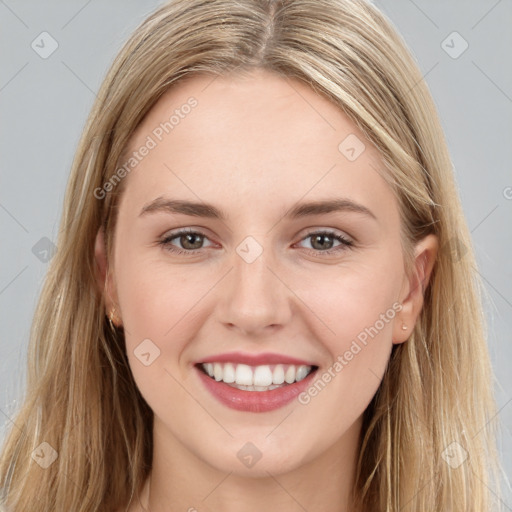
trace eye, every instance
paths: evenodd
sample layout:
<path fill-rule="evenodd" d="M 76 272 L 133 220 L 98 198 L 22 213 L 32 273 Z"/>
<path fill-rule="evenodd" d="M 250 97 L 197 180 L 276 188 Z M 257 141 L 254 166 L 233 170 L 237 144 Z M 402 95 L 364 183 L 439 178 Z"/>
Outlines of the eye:
<path fill-rule="evenodd" d="M 183 229 L 165 237 L 160 241 L 158 243 L 163 246 L 169 251 L 178 254 L 182 254 L 189 255 L 194 254 L 200 250 L 203 242 L 207 238 L 205 234 L 191 229 Z M 177 247 L 171 243 L 171 242 L 177 238 L 181 248 Z"/>
<path fill-rule="evenodd" d="M 176 254 L 189 255 L 193 255 L 199 252 L 203 247 L 204 240 L 208 240 L 207 236 L 203 233 L 199 231 L 195 231 L 190 229 L 182 229 L 166 236 L 157 243 L 162 246 L 168 251 Z M 329 230 L 322 230 L 307 234 L 300 242 L 311 239 L 312 249 L 307 249 L 308 252 L 315 255 L 328 256 L 342 251 L 353 246 L 353 242 L 344 236 Z M 176 239 L 181 247 L 177 247 L 173 243 Z M 332 247 L 335 241 L 339 242 L 338 246 Z"/>
<path fill-rule="evenodd" d="M 311 238 L 311 245 L 313 249 L 307 251 L 317 256 L 317 255 L 324 256 L 329 256 L 335 253 L 338 253 L 353 246 L 353 242 L 344 236 L 333 231 L 327 230 L 320 231 L 312 232 L 305 236 L 302 240 L 303 241 Z M 334 241 L 339 242 L 339 245 L 333 248 Z"/>

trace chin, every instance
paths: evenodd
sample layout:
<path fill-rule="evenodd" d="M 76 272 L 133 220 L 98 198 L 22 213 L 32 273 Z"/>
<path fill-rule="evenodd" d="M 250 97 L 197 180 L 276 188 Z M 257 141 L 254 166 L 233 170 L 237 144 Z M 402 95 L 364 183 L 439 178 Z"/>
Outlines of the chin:
<path fill-rule="evenodd" d="M 218 442 L 219 450 L 212 454 L 210 450 L 202 456 L 198 454 L 204 461 L 219 471 L 243 477 L 251 477 L 256 478 L 269 477 L 269 473 L 275 475 L 286 473 L 298 468 L 310 458 L 306 452 L 300 452 L 296 449 L 295 444 L 279 439 L 270 442 L 268 438 L 268 431 L 257 435 L 232 438 L 229 442 Z M 300 448 L 304 449 L 303 443 L 297 443 Z"/>

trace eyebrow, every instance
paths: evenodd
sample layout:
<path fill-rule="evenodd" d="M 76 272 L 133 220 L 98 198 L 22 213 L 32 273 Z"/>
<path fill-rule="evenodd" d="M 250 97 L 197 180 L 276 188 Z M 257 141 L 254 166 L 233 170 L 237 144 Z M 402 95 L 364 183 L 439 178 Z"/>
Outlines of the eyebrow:
<path fill-rule="evenodd" d="M 162 212 L 189 215 L 190 216 L 219 219 L 225 221 L 228 217 L 222 210 L 209 203 L 170 199 L 160 196 L 143 207 L 139 215 L 142 216 L 156 212 Z M 336 198 L 334 199 L 321 200 L 298 204 L 285 214 L 285 218 L 293 219 L 335 212 L 351 212 L 363 214 L 377 220 L 375 214 L 365 206 L 345 198 Z"/>

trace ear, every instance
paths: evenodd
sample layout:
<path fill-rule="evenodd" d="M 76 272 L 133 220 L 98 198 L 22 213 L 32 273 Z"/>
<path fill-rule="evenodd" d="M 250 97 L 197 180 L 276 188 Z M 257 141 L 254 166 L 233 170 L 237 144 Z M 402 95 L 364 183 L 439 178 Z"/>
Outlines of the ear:
<path fill-rule="evenodd" d="M 424 298 L 424 292 L 427 287 L 436 258 L 438 249 L 438 241 L 436 235 L 430 234 L 421 240 L 415 247 L 415 256 L 412 275 L 404 279 L 404 284 L 401 291 L 401 300 L 402 308 L 396 318 L 393 328 L 393 343 L 397 344 L 402 343 L 409 338 L 423 306 Z"/>
<path fill-rule="evenodd" d="M 118 305 L 115 283 L 113 276 L 112 268 L 109 268 L 105 242 L 105 236 L 103 227 L 100 227 L 96 236 L 95 243 L 95 251 L 96 273 L 97 284 L 100 294 L 105 295 L 106 314 L 108 315 L 113 308 Z M 119 317 L 119 313 L 115 316 Z"/>

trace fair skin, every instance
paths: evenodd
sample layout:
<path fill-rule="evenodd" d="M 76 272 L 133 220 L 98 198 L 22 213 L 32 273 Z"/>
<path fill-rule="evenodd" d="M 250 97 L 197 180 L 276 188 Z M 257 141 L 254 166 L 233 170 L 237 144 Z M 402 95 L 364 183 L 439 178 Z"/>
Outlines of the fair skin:
<path fill-rule="evenodd" d="M 250 512 L 273 510 L 321 512 L 350 511 L 349 496 L 355 470 L 362 415 L 378 388 L 394 344 L 406 342 L 423 304 L 422 292 L 431 272 L 437 249 L 436 237 L 428 236 L 415 247 L 414 276 L 406 276 L 400 234 L 400 217 L 395 196 L 381 175 L 384 171 L 378 152 L 340 109 L 298 81 L 257 70 L 250 78 L 197 76 L 173 87 L 159 100 L 132 137 L 130 150 L 138 149 L 155 128 L 193 95 L 199 103 L 127 176 L 120 208 L 108 278 L 102 231 L 98 232 L 96 252 L 102 290 L 107 278 L 107 308 L 116 307 L 116 323 L 124 327 L 128 358 L 137 386 L 154 413 L 154 445 L 150 487 L 146 484 L 140 503 L 132 502 L 129 512 L 225 511 Z M 306 405 L 295 400 L 280 409 L 260 413 L 230 409 L 213 397 L 198 378 L 194 363 L 210 355 L 231 351 L 279 353 L 315 362 L 321 372 L 331 367 L 365 328 L 372 325 L 397 302 L 403 306 L 325 388 Z M 159 197 L 210 203 L 227 214 L 225 220 L 159 211 L 139 215 L 144 206 Z M 342 198 L 361 205 L 372 213 L 345 210 L 293 218 L 284 215 L 299 203 Z M 190 228 L 205 235 L 198 242 L 177 236 L 167 247 L 197 252 L 192 255 L 176 254 L 156 242 L 180 228 Z M 355 134 L 367 148 L 352 162 L 337 147 L 350 134 Z M 147 367 L 133 353 L 145 338 L 159 348 L 161 354 Z M 248 235 L 255 239 L 263 251 L 249 264 L 235 250 Z M 261 452 L 261 459 L 250 468 L 242 464 L 236 453 L 249 441 Z M 350 247 L 328 237 L 323 249 L 311 234 L 330 230 L 354 243 Z"/>

